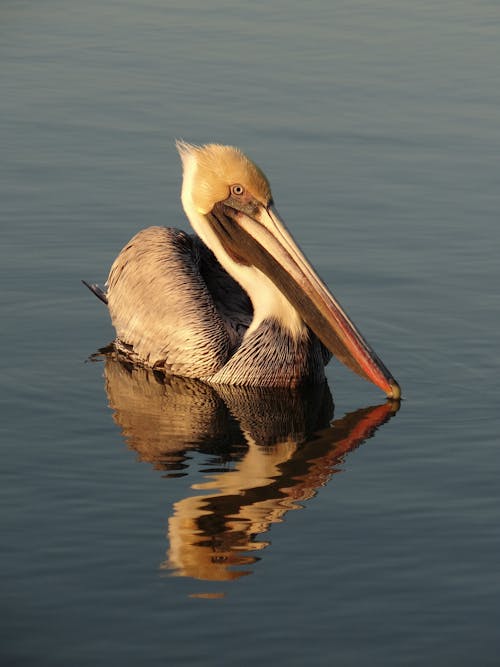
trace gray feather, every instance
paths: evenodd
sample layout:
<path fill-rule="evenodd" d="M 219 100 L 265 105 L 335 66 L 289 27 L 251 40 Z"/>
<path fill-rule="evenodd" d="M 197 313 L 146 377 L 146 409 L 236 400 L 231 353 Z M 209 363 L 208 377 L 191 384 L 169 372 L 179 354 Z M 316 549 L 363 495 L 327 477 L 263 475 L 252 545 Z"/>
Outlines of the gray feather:
<path fill-rule="evenodd" d="M 106 300 L 117 335 L 115 346 L 118 352 L 134 363 L 175 375 L 201 379 L 208 383 L 254 386 L 296 386 L 305 382 L 316 383 L 324 380 L 324 365 L 329 354 L 314 334 L 306 326 L 302 335 L 294 337 L 274 319 L 265 320 L 251 334 L 246 335 L 254 313 L 249 298 L 239 285 L 221 266 L 211 251 L 195 236 L 173 228 L 151 227 L 139 232 L 122 250 L 112 265 L 107 283 L 107 294 L 96 285 L 86 285 L 102 300 Z"/>
<path fill-rule="evenodd" d="M 84 280 L 82 280 L 82 283 L 99 298 L 102 302 L 106 304 L 108 303 L 106 294 L 99 285 L 94 283 L 90 284 L 88 283 Z"/>

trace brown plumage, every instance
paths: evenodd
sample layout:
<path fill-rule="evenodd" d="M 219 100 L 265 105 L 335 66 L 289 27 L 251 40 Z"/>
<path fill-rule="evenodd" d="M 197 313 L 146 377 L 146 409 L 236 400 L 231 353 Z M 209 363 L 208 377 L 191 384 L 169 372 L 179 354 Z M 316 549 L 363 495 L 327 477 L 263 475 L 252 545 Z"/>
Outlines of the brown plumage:
<path fill-rule="evenodd" d="M 140 232 L 124 247 L 113 264 L 109 275 L 107 294 L 109 311 L 116 330 L 119 349 L 135 360 L 147 366 L 185 377 L 208 378 L 222 368 L 239 343 L 251 320 L 251 304 L 242 290 L 219 265 L 213 256 L 198 238 L 176 229 L 160 227 L 151 227 Z"/>
<path fill-rule="evenodd" d="M 398 385 L 308 263 L 274 209 L 269 183 L 262 171 L 237 148 L 218 145 L 194 146 L 179 141 L 178 148 L 183 164 L 182 203 L 196 236 L 172 228 L 152 227 L 139 232 L 123 249 L 114 262 L 109 275 L 106 295 L 95 285 L 89 286 L 108 306 L 117 335 L 115 348 L 135 363 L 177 375 L 198 378 L 210 383 L 263 386 L 294 386 L 307 382 L 321 382 L 324 378 L 324 367 L 333 353 L 355 372 L 378 385 L 391 397 L 400 397 Z"/>

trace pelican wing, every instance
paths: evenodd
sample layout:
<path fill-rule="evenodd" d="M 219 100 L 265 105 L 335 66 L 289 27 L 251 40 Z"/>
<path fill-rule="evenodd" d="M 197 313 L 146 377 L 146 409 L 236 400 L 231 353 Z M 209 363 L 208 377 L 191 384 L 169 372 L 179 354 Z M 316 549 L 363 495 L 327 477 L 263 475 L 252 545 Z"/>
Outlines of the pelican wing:
<path fill-rule="evenodd" d="M 225 364 L 237 342 L 238 330 L 245 318 L 245 314 L 233 321 L 230 316 L 231 304 L 242 302 L 241 290 L 221 268 L 211 267 L 211 253 L 203 247 L 199 239 L 174 228 L 150 227 L 138 233 L 123 249 L 114 262 L 109 275 L 107 295 L 109 310 L 121 349 L 127 349 L 132 359 L 139 359 L 145 365 L 188 377 L 209 377 Z M 206 283 L 215 292 L 215 299 Z M 220 303 L 226 304 L 220 313 Z"/>
<path fill-rule="evenodd" d="M 230 338 L 233 351 L 239 346 L 246 331 L 250 325 L 253 317 L 253 310 L 251 302 L 247 294 L 241 287 L 225 270 L 220 264 L 213 253 L 203 243 L 197 236 L 192 236 L 193 243 L 197 250 L 199 257 L 199 268 L 201 276 L 214 302 L 216 308 L 223 321 Z"/>

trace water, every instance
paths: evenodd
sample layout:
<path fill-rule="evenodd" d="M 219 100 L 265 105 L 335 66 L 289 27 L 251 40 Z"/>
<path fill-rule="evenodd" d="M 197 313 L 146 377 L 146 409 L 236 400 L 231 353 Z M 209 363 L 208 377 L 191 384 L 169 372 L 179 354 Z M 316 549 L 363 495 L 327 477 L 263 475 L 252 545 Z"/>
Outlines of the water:
<path fill-rule="evenodd" d="M 5 665 L 209 665 L 250 664 L 491 665 L 498 663 L 499 534 L 498 447 L 499 208 L 498 157 L 500 153 L 499 8 L 494 2 L 352 2 L 194 3 L 50 0 L 35 3 L 6 0 L 0 9 L 1 160 L 2 448 L 2 658 Z M 406 399 L 394 416 L 376 390 L 335 363 L 327 368 L 335 412 L 328 397 L 289 403 L 260 396 L 208 395 L 187 403 L 185 387 L 162 387 L 146 376 L 122 376 L 111 363 L 85 361 L 114 336 L 105 309 L 79 283 L 81 278 L 103 282 L 115 254 L 139 228 L 158 223 L 188 228 L 179 203 L 180 167 L 173 143 L 178 136 L 193 142 L 218 141 L 240 145 L 268 174 L 280 213 L 314 264 L 400 382 Z M 215 543 L 221 558 L 207 557 Z"/>

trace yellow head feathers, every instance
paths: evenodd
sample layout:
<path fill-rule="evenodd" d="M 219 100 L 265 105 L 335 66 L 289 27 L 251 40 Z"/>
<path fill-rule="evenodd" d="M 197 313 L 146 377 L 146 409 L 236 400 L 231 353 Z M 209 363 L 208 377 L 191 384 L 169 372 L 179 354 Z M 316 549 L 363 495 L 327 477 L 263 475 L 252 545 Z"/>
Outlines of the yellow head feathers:
<path fill-rule="evenodd" d="M 193 203 L 199 212 L 205 214 L 209 212 L 217 202 L 223 201 L 229 197 L 231 185 L 239 184 L 258 201 L 266 205 L 271 201 L 271 192 L 269 183 L 266 177 L 260 169 L 236 147 L 213 144 L 197 146 L 178 141 L 176 145 L 183 163 L 184 177 L 189 172 L 192 186 L 191 197 Z"/>

